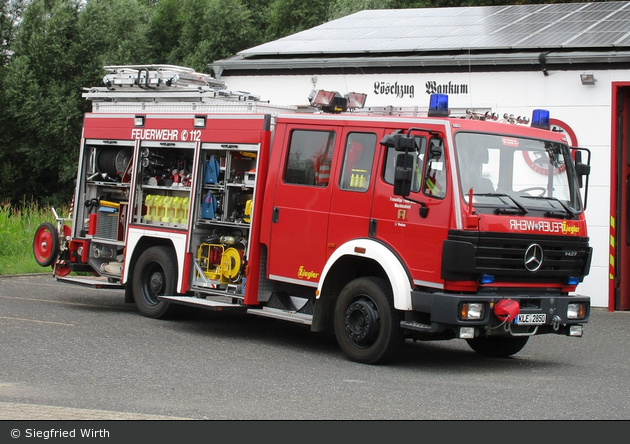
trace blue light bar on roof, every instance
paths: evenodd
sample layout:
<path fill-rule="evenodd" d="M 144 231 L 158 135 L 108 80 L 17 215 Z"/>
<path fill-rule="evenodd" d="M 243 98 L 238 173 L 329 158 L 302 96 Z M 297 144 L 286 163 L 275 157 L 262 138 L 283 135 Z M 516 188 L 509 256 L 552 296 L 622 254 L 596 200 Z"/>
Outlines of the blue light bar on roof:
<path fill-rule="evenodd" d="M 548 110 L 534 109 L 532 115 L 531 126 L 537 128 L 549 130 L 550 128 L 550 122 L 549 118 L 550 114 Z"/>
<path fill-rule="evenodd" d="M 445 94 L 441 94 L 435 93 L 430 95 L 430 101 L 428 113 L 428 117 L 448 117 L 449 113 L 448 104 L 448 96 Z"/>

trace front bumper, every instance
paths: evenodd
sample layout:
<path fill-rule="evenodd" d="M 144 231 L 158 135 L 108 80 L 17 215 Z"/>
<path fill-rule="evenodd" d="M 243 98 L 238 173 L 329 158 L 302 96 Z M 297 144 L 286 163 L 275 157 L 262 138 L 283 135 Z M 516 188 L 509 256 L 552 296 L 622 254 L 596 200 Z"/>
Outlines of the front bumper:
<path fill-rule="evenodd" d="M 585 296 L 575 296 L 551 294 L 545 294 L 523 295 L 494 293 L 490 295 L 474 294 L 455 294 L 440 292 L 430 293 L 426 292 L 412 291 L 412 309 L 423 318 L 426 326 L 431 326 L 430 330 L 424 329 L 426 333 L 452 331 L 457 338 L 462 327 L 475 327 L 477 336 L 482 333 L 486 335 L 527 335 L 551 333 L 573 335 L 576 330 L 570 327 L 587 323 L 590 315 L 590 298 Z M 523 326 L 514 324 L 513 319 L 507 322 L 494 314 L 493 309 L 496 303 L 504 299 L 510 299 L 519 303 L 519 314 L 546 314 L 546 320 L 544 324 Z M 470 320 L 460 318 L 461 309 L 463 303 L 480 303 L 484 305 L 483 315 L 480 319 Z M 568 319 L 568 306 L 573 303 L 582 303 L 585 307 L 584 316 L 580 319 Z"/>

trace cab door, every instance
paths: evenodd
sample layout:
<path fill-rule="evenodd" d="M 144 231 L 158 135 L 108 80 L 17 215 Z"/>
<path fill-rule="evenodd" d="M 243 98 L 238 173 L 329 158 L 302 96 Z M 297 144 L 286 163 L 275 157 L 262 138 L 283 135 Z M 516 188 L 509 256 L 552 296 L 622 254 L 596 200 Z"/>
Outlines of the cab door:
<path fill-rule="evenodd" d="M 374 185 L 377 177 L 377 154 L 381 147 L 379 142 L 383 134 L 383 129 L 367 130 L 363 128 L 344 128 L 338 162 L 340 167 L 334 179 L 330 216 L 326 257 L 330 256 L 337 247 L 350 240 L 370 236 L 370 218 Z"/>
<path fill-rule="evenodd" d="M 392 147 L 386 148 L 383 153 L 383 164 L 382 173 L 377 180 L 371 212 L 371 217 L 375 226 L 375 237 L 390 246 L 401 258 L 411 272 L 415 284 L 440 288 L 444 285 L 440 275 L 441 256 L 443 240 L 447 238 L 453 195 L 450 173 L 447 167 L 447 154 L 443 139 L 427 133 L 414 132 L 418 149 L 415 155 L 414 173 L 409 199 L 394 195 L 394 175 L 398 152 Z"/>
<path fill-rule="evenodd" d="M 338 141 L 338 129 L 331 126 L 288 125 L 286 131 L 283 161 L 275 192 L 272 214 L 271 237 L 268 255 L 268 273 L 270 278 L 310 286 L 317 286 L 326 258 L 326 245 L 332 189 L 330 178 L 335 171 L 335 157 Z"/>

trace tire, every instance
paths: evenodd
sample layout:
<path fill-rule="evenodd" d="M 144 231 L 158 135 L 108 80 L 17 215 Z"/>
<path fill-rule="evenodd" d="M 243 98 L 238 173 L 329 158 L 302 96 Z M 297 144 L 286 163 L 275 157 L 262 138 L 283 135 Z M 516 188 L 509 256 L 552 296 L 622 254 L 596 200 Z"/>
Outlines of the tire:
<path fill-rule="evenodd" d="M 40 266 L 45 267 L 51 266 L 58 258 L 60 251 L 60 246 L 59 235 L 54 225 L 48 222 L 43 222 L 37 229 L 34 236 L 33 245 L 33 253 L 36 261 Z"/>
<path fill-rule="evenodd" d="M 380 364 L 390 361 L 396 354 L 402 345 L 404 338 L 403 331 L 400 327 L 401 315 L 393 306 L 393 295 L 391 289 L 385 280 L 371 277 L 362 277 L 352 281 L 343 288 L 336 303 L 334 315 L 334 331 L 339 347 L 353 361 L 369 364 Z"/>
<path fill-rule="evenodd" d="M 529 340 L 529 336 L 519 336 L 517 337 L 486 337 L 471 339 L 467 339 L 468 344 L 473 350 L 479 354 L 490 357 L 508 357 L 517 353 L 523 349 Z"/>
<path fill-rule="evenodd" d="M 163 246 L 156 246 L 148 249 L 141 254 L 134 268 L 132 280 L 132 289 L 135 303 L 140 313 L 146 317 L 161 319 L 173 318 L 181 312 L 181 305 L 158 299 L 158 296 L 171 295 L 176 295 L 177 271 L 177 259 L 173 250 Z"/>

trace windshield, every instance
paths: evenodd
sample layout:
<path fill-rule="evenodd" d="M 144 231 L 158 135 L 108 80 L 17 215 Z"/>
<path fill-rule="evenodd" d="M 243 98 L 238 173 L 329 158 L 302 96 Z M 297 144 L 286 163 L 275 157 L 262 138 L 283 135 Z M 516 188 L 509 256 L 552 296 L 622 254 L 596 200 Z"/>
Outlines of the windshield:
<path fill-rule="evenodd" d="M 571 216 L 582 210 L 581 202 L 569 149 L 566 145 L 549 141 L 498 135 L 460 132 L 455 135 L 455 143 L 459 177 L 462 194 L 467 204 L 470 189 L 473 189 L 473 203 L 476 209 L 486 208 L 495 213 L 508 212 L 524 214 L 530 212 L 541 211 L 548 215 Z"/>

